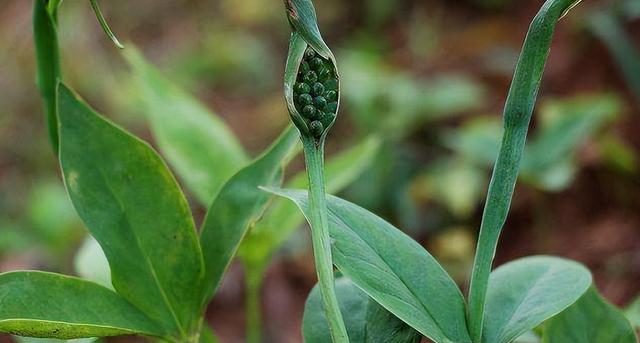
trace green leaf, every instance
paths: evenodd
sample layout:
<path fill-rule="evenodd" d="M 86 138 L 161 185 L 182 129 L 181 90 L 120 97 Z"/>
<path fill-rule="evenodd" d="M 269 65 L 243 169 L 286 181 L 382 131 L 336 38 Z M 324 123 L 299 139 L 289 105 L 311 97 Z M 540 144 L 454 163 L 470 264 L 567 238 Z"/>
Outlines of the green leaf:
<path fill-rule="evenodd" d="M 572 261 L 555 257 L 543 256 L 525 257 L 506 264 L 492 272 L 489 282 L 482 342 L 491 343 L 504 343 L 511 342 L 524 333 L 534 328 L 547 319 L 562 311 L 576 301 L 589 287 L 591 283 L 591 274 L 584 266 Z"/>
<path fill-rule="evenodd" d="M 464 299 L 455 283 L 434 258 L 415 241 L 382 219 L 358 206 L 336 197 L 327 196 L 330 234 L 332 239 L 332 252 L 335 265 L 361 289 L 392 313 L 427 337 L 439 343 L 452 343 L 471 342 L 466 327 Z M 309 209 L 308 195 L 306 191 L 298 190 L 267 189 L 273 193 L 290 199 L 296 203 L 307 217 Z"/>
<path fill-rule="evenodd" d="M 336 278 L 336 293 L 351 343 L 416 343 L 420 341 L 421 335 L 378 304 L 357 287 L 347 278 Z M 317 284 L 308 296 L 305 307 L 302 328 L 305 343 L 332 343 L 327 321 L 322 308 L 322 302 L 319 288 Z"/>
<path fill-rule="evenodd" d="M 596 9 L 587 18 L 588 28 L 599 38 L 609 51 L 616 63 L 621 75 L 627 82 L 628 86 L 634 93 L 638 101 L 640 101 L 640 53 L 634 45 L 634 37 L 625 31 L 624 24 L 614 13 L 601 9 Z M 640 6 L 638 6 L 637 1 L 629 1 L 629 3 L 633 3 L 637 10 Z"/>
<path fill-rule="evenodd" d="M 189 190 L 196 196 L 200 203 L 209 206 L 226 181 L 250 161 L 248 156 L 234 135 L 223 121 L 186 92 L 165 78 L 132 46 L 124 50 L 124 55 L 134 73 L 134 86 L 141 99 L 154 136 L 161 150 Z"/>
<path fill-rule="evenodd" d="M 637 297 L 625 310 L 625 314 L 627 318 L 628 318 L 635 330 L 640 330 L 640 297 Z"/>
<path fill-rule="evenodd" d="M 153 321 L 118 294 L 94 283 L 79 279 L 57 274 L 35 271 L 21 271 L 0 274 L 0 332 L 26 336 L 65 339 L 139 334 L 150 336 L 164 336 L 165 332 Z"/>
<path fill-rule="evenodd" d="M 522 161 L 522 176 L 524 180 L 546 190 L 557 191 L 567 187 L 573 178 L 573 173 L 577 167 L 574 161 L 578 146 L 621 111 L 621 101 L 617 96 L 608 94 L 595 94 L 593 95 L 583 95 L 564 100 L 545 102 L 539 111 L 542 118 L 541 129 L 525 150 Z M 567 178 L 561 176 L 567 174 L 566 169 L 570 170 Z M 558 175 L 560 171 L 560 178 L 558 182 Z"/>
<path fill-rule="evenodd" d="M 577 302 L 567 309 L 547 322 L 543 334 L 543 343 L 563 343 L 567 342 L 576 343 L 637 343 L 636 334 L 628 321 L 621 312 L 602 298 L 594 287 L 591 287 Z"/>
<path fill-rule="evenodd" d="M 242 245 L 239 256 L 245 261 L 255 264 L 268 264 L 269 257 L 286 242 L 294 231 L 305 220 L 295 205 L 285 199 L 278 198 L 269 207 L 262 218 L 255 225 L 249 233 Z M 379 139 L 371 137 L 348 149 L 338 154 L 329 159 L 325 165 L 326 185 L 327 193 L 336 193 L 355 180 L 362 172 L 368 168 L 380 145 Z M 300 172 L 286 183 L 287 188 L 306 188 L 308 184 L 308 179 L 305 172 Z"/>
<path fill-rule="evenodd" d="M 44 103 L 50 140 L 56 154 L 58 150 L 58 124 L 56 116 L 56 85 L 61 76 L 60 57 L 57 34 L 56 21 L 56 11 L 59 1 L 39 0 L 34 0 L 33 17 L 33 29 L 37 69 L 37 84 Z"/>
<path fill-rule="evenodd" d="M 205 303 L 212 297 L 220 283 L 223 275 L 237 251 L 240 244 L 248 229 L 261 215 L 267 203 L 269 196 L 257 187 L 265 185 L 278 185 L 282 182 L 284 164 L 297 143 L 299 135 L 296 129 L 290 125 L 271 146 L 271 147 L 253 162 L 239 171 L 224 186 L 212 204 L 207 213 L 200 236 L 200 240 L 205 261 L 206 269 L 205 277 L 206 283 L 204 299 Z"/>
<path fill-rule="evenodd" d="M 170 334 L 183 340 L 196 328 L 200 310 L 200 290 L 202 286 L 204 266 L 194 224 L 189 207 L 174 178 L 158 155 L 149 145 L 114 125 L 95 112 L 68 88 L 61 84 L 59 88 L 60 152 L 60 161 L 66 186 L 76 210 L 86 226 L 102 247 L 111 267 L 114 288 L 124 297 L 165 328 Z"/>
<path fill-rule="evenodd" d="M 529 125 L 533 111 L 547 58 L 550 50 L 553 34 L 557 21 L 579 2 L 579 0 L 547 0 L 531 23 L 516 67 L 504 108 L 504 132 L 490 183 L 482 219 L 470 285 L 468 318 L 471 337 L 475 343 L 481 342 L 489 276 L 500 233 L 506 220 L 514 190 L 521 158 L 523 153 Z"/>
<path fill-rule="evenodd" d="M 215 334 L 211 327 L 205 323 L 202 327 L 199 340 L 200 343 L 219 343 L 220 341 Z"/>

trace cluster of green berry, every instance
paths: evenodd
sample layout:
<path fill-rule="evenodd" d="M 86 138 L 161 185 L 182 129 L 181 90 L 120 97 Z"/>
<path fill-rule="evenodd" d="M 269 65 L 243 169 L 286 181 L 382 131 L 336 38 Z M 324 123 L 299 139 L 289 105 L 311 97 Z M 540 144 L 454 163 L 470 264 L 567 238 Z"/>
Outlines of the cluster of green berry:
<path fill-rule="evenodd" d="M 338 105 L 338 82 L 332 63 L 322 57 L 309 47 L 305 52 L 303 59 L 298 70 L 297 81 L 294 88 L 295 104 L 297 110 L 306 120 L 311 133 L 317 137 L 323 134 L 325 128 L 329 126 L 335 118 Z"/>

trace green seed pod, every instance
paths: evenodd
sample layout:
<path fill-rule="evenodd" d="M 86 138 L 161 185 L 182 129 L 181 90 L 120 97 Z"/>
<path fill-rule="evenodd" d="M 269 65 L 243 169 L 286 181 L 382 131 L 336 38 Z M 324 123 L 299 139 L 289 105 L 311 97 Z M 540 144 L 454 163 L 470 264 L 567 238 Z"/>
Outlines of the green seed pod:
<path fill-rule="evenodd" d="M 318 82 L 316 82 L 312 87 L 312 93 L 317 96 L 323 95 L 325 89 L 323 84 Z"/>
<path fill-rule="evenodd" d="M 325 97 L 327 101 L 332 102 L 337 100 L 337 94 L 335 91 L 331 90 L 324 93 L 324 97 Z"/>
<path fill-rule="evenodd" d="M 309 119 L 313 119 L 316 113 L 316 109 L 315 107 L 311 105 L 304 106 L 302 113 L 304 116 L 305 117 Z"/>
<path fill-rule="evenodd" d="M 323 124 L 319 121 L 318 122 L 317 120 L 310 123 L 310 129 L 312 134 L 317 137 L 321 136 L 324 130 Z"/>
<path fill-rule="evenodd" d="M 333 78 L 324 82 L 325 89 L 328 90 L 338 91 L 338 84 L 337 79 Z"/>
<path fill-rule="evenodd" d="M 301 94 L 310 93 L 311 91 L 311 87 L 308 85 L 304 83 L 297 83 L 294 88 L 295 93 L 297 94 Z"/>
<path fill-rule="evenodd" d="M 339 76 L 334 55 L 323 40 L 318 29 L 315 11 L 311 0 L 284 0 L 289 22 L 292 30 L 285 74 L 285 96 L 292 121 L 299 130 L 303 137 L 313 138 L 317 144 L 324 140 L 328 131 L 334 123 L 339 102 Z M 312 134 L 310 125 L 317 120 L 316 131 L 320 123 L 322 132 L 319 136 Z M 330 112 L 327 108 L 329 103 L 333 104 Z M 330 101 L 326 97 L 328 90 L 334 93 L 329 93 Z"/>
<path fill-rule="evenodd" d="M 325 98 L 321 96 L 318 96 L 313 99 L 313 104 L 317 110 L 322 110 L 327 106 L 327 102 Z"/>
<path fill-rule="evenodd" d="M 304 59 L 308 61 L 313 59 L 316 55 L 315 50 L 314 52 L 313 48 L 308 48 L 305 50 Z"/>
<path fill-rule="evenodd" d="M 300 66 L 300 71 L 304 72 L 302 73 L 310 71 L 311 69 L 308 63 L 309 62 L 303 61 Z"/>
<path fill-rule="evenodd" d="M 330 79 L 332 75 L 331 70 L 325 67 L 322 67 L 318 72 L 319 81 L 324 82 Z"/>
<path fill-rule="evenodd" d="M 321 58 L 317 57 L 314 57 L 309 63 L 309 65 L 313 71 L 319 71 L 323 66 L 323 61 Z"/>
<path fill-rule="evenodd" d="M 308 94 L 303 94 L 298 97 L 298 103 L 303 107 L 307 105 L 311 105 L 313 101 L 313 98 Z"/>
<path fill-rule="evenodd" d="M 308 84 L 312 84 L 316 82 L 317 80 L 317 74 L 313 71 L 309 71 L 305 73 L 303 77 L 304 82 Z"/>
<path fill-rule="evenodd" d="M 337 110 L 338 104 L 337 102 L 332 102 L 328 104 L 327 104 L 326 108 L 326 112 L 330 113 L 335 114 Z"/>

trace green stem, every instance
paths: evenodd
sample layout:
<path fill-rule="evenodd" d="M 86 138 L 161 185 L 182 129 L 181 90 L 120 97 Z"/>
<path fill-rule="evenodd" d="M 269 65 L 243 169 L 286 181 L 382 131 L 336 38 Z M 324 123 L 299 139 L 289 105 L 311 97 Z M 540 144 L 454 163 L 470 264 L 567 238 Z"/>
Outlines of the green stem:
<path fill-rule="evenodd" d="M 245 275 L 245 288 L 246 331 L 246 343 L 260 343 L 262 334 L 261 300 L 261 289 L 264 276 L 264 268 L 259 267 L 248 263 L 244 265 Z"/>
<path fill-rule="evenodd" d="M 504 133 L 490 183 L 482 219 L 470 285 L 468 318 L 470 335 L 474 343 L 481 343 L 484 317 L 484 308 L 491 269 L 500 233 L 506 220 L 515 186 L 520 162 L 524 148 L 529 125 L 556 24 L 563 15 L 580 0 L 547 0 L 530 25 L 516 68 L 504 109 Z"/>
<path fill-rule="evenodd" d="M 52 3 L 45 0 L 34 0 L 33 17 L 33 29 L 37 66 L 37 83 L 42 99 L 44 103 L 48 129 L 51 143 L 55 153 L 58 154 L 58 130 L 57 115 L 56 86 L 58 81 L 61 77 L 60 58 L 56 24 L 56 7 L 52 7 L 52 13 L 48 9 L 48 4 Z"/>
<path fill-rule="evenodd" d="M 302 136 L 305 162 L 309 180 L 310 215 L 309 220 L 311 224 L 312 240 L 316 267 L 325 315 L 328 321 L 331 334 L 334 343 L 348 343 L 349 341 L 345 326 L 339 308 L 335 290 L 330 240 L 328 229 L 328 220 L 323 170 L 324 166 L 324 140 L 317 144 L 314 138 Z"/>
<path fill-rule="evenodd" d="M 104 32 L 111 40 L 115 46 L 121 49 L 124 49 L 124 47 L 119 41 L 115 35 L 110 28 L 104 17 L 98 4 L 96 0 L 90 0 L 90 3 L 96 15 L 96 17 Z"/>

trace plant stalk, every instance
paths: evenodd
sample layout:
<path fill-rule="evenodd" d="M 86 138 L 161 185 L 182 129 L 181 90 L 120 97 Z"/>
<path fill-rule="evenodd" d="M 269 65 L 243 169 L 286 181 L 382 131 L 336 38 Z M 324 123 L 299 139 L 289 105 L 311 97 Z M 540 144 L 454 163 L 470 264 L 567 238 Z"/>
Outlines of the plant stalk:
<path fill-rule="evenodd" d="M 245 290 L 246 332 L 246 343 L 260 343 L 262 336 L 261 296 L 261 291 L 264 275 L 264 268 L 258 267 L 249 263 L 244 264 L 245 276 Z"/>
<path fill-rule="evenodd" d="M 324 139 L 317 144 L 315 139 L 302 135 L 304 153 L 309 182 L 310 215 L 309 220 L 311 224 L 312 242 L 316 267 L 325 315 L 327 319 L 331 335 L 334 343 L 348 343 L 349 341 L 336 296 L 331 251 L 331 245 L 328 227 L 328 220 L 323 170 L 324 166 Z"/>

